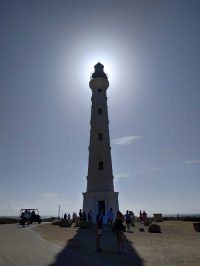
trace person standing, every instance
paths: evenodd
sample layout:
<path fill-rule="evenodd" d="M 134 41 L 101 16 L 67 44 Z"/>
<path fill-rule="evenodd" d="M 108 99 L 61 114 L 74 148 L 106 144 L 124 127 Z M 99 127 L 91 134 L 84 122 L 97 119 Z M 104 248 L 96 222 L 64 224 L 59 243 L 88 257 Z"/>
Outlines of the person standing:
<path fill-rule="evenodd" d="M 125 219 L 127 228 L 127 231 L 130 232 L 131 218 L 130 212 L 127 210 L 125 215 Z"/>
<path fill-rule="evenodd" d="M 144 222 L 143 221 L 143 215 L 141 209 L 139 213 L 140 223 Z"/>
<path fill-rule="evenodd" d="M 135 216 L 132 210 L 130 213 L 131 221 L 131 225 L 134 226 L 135 218 Z"/>
<path fill-rule="evenodd" d="M 96 250 L 97 252 L 101 252 L 102 250 L 101 245 L 100 247 L 101 238 L 103 230 L 103 209 L 100 209 L 99 208 L 98 213 L 96 217 Z"/>
<path fill-rule="evenodd" d="M 117 213 L 117 216 L 114 223 L 113 231 L 115 232 L 116 236 L 118 251 L 121 252 L 126 253 L 125 250 L 124 239 L 124 235 L 123 231 L 124 231 L 123 219 L 123 215 L 119 210 Z"/>
<path fill-rule="evenodd" d="M 83 215 L 81 209 L 79 211 L 79 215 L 80 221 L 82 221 L 82 217 Z"/>
<path fill-rule="evenodd" d="M 25 210 L 24 216 L 27 224 L 27 226 L 29 226 L 31 218 L 31 215 L 30 210 L 26 209 L 28 210 Z"/>
<path fill-rule="evenodd" d="M 113 221 L 114 215 L 111 207 L 107 214 L 107 226 L 111 228 L 112 228 Z"/>
<path fill-rule="evenodd" d="M 147 214 L 144 210 L 143 213 L 143 221 L 145 225 L 147 221 Z"/>

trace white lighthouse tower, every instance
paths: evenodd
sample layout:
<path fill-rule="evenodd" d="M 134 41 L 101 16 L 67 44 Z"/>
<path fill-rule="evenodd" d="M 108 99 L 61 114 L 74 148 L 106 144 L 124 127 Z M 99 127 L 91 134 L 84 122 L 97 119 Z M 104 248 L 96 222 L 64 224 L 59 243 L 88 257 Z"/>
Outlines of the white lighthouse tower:
<path fill-rule="evenodd" d="M 114 192 L 113 176 L 112 167 L 111 150 L 109 132 L 109 122 L 108 118 L 107 97 L 106 92 L 109 86 L 108 78 L 104 71 L 104 66 L 100 63 L 98 63 L 94 66 L 95 70 L 91 77 L 89 85 L 92 91 L 92 97 L 91 118 L 90 122 L 91 126 L 90 134 L 89 157 L 88 165 L 87 186 L 87 191 L 83 193 L 83 211 L 86 211 L 87 214 L 90 209 L 93 213 L 93 221 L 94 221 L 99 208 L 103 209 L 104 215 L 105 215 L 111 207 L 114 213 L 115 214 L 119 208 L 118 201 L 118 192 Z"/>

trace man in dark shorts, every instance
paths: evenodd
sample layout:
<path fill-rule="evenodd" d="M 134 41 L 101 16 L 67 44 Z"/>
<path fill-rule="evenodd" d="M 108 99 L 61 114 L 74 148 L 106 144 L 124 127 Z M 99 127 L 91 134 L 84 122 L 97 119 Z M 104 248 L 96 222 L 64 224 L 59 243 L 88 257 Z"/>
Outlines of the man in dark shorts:
<path fill-rule="evenodd" d="M 103 230 L 103 211 L 104 210 L 100 209 L 99 208 L 98 213 L 96 217 L 96 248 L 97 252 L 101 252 L 102 250 L 101 246 L 100 248 L 100 243 L 101 237 Z"/>

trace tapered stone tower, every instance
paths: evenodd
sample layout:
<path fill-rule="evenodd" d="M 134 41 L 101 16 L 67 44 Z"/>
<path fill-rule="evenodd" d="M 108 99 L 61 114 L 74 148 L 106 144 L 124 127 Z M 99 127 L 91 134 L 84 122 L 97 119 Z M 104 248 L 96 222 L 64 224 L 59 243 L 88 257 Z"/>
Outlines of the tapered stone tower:
<path fill-rule="evenodd" d="M 83 193 L 83 210 L 87 212 L 92 209 L 93 215 L 93 221 L 95 221 L 96 214 L 99 207 L 103 209 L 105 216 L 110 208 L 112 208 L 115 214 L 119 208 L 118 201 L 118 192 L 114 192 L 112 165 L 109 131 L 108 109 L 107 106 L 107 97 L 106 92 L 109 86 L 108 78 L 104 71 L 104 66 L 100 63 L 98 63 L 94 66 L 95 70 L 91 77 L 89 84 L 92 91 L 92 95 L 91 120 L 90 122 L 91 126 L 90 134 L 89 157 L 88 167 L 87 184 L 87 192 Z"/>

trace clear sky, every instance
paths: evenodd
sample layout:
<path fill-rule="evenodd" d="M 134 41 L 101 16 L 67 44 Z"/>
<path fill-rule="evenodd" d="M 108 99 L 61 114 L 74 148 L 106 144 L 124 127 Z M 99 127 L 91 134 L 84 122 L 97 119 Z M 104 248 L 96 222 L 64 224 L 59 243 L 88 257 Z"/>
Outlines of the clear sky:
<path fill-rule="evenodd" d="M 140 209 L 152 214 L 156 212 L 168 213 L 200 213 L 200 70 L 200 0 L 162 0 L 136 1 L 132 0 L 70 1 L 64 0 L 50 1 L 19 1 L 1 0 L 0 5 L 0 159 L 0 215 L 17 215 L 20 208 L 39 208 L 41 215 L 57 215 L 59 203 L 63 212 L 78 211 L 82 206 L 82 192 L 86 192 L 86 182 L 90 125 L 91 91 L 88 84 L 93 67 L 100 60 L 109 76 L 110 86 L 107 92 L 114 181 L 115 191 L 119 191 L 119 204 L 122 211 L 129 209 L 138 214 Z"/>

